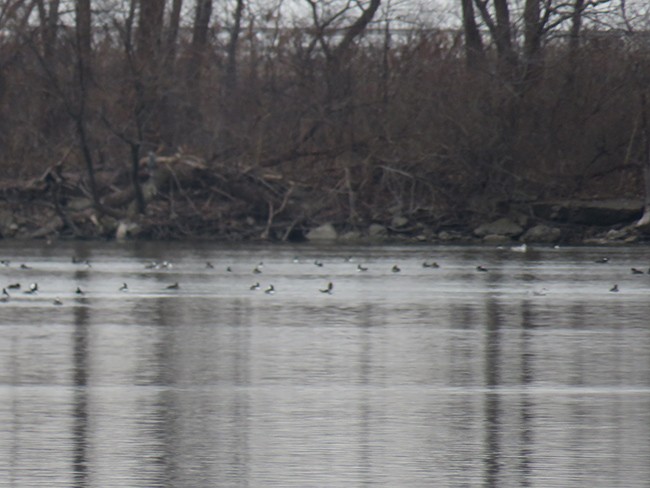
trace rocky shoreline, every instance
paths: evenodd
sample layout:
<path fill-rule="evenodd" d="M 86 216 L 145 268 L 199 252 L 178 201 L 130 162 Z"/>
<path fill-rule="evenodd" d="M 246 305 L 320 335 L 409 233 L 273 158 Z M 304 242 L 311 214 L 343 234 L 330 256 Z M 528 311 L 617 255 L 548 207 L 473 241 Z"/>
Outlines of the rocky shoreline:
<path fill-rule="evenodd" d="M 53 167 L 40 178 L 25 183 L 5 182 L 0 187 L 0 237 L 7 239 L 100 239 L 104 240 L 143 239 L 205 239 L 219 241 L 301 241 L 355 243 L 481 243 L 498 245 L 535 244 L 593 244 L 598 245 L 642 243 L 650 240 L 649 230 L 636 225 L 643 213 L 643 202 L 639 199 L 609 199 L 503 202 L 496 206 L 500 210 L 491 214 L 446 224 L 405 214 L 399 211 L 383 211 L 384 217 L 350 224 L 349 220 L 315 203 L 320 195 L 312 188 L 301 188 L 277 175 L 237 171 L 230 172 L 209 170 L 200 161 L 185 157 L 159 158 L 156 171 L 144 177 L 140 185 L 147 204 L 145 213 L 136 212 L 134 192 L 130 187 L 126 171 L 100 175 L 102 196 L 100 209 L 89 195 L 82 175 Z"/>

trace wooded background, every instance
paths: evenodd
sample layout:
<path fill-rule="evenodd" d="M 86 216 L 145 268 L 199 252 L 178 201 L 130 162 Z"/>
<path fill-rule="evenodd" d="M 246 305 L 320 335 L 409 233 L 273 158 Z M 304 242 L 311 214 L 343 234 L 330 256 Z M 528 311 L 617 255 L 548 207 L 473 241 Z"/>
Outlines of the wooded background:
<path fill-rule="evenodd" d="M 4 179 L 32 179 L 57 162 L 84 173 L 91 194 L 98 194 L 97 171 L 128 167 L 135 185 L 142 157 L 153 151 L 165 156 L 180 151 L 200 157 L 214 172 L 253 172 L 310 189 L 302 198 L 331 199 L 328 212 L 348 222 L 367 221 L 395 212 L 419 218 L 459 220 L 469 213 L 489 213 L 500 201 L 571 197 L 643 196 L 643 167 L 650 159 L 647 98 L 650 87 L 650 21 L 645 4 L 632 9 L 622 0 L 460 0 L 442 9 L 446 17 L 424 16 L 407 2 L 327 0 L 248 2 L 244 0 L 122 0 L 6 0 L 0 2 L 0 159 Z"/>

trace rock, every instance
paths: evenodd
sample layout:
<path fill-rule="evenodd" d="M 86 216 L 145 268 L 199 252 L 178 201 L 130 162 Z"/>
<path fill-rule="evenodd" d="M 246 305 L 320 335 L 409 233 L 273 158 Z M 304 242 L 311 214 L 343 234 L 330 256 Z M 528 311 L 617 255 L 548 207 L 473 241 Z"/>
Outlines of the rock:
<path fill-rule="evenodd" d="M 523 243 L 555 243 L 561 238 L 561 231 L 560 229 L 543 224 L 539 224 L 527 230 L 520 239 Z"/>
<path fill-rule="evenodd" d="M 532 209 L 535 216 L 548 220 L 552 220 L 594 226 L 607 226 L 625 222 L 631 222 L 640 219 L 643 213 L 643 201 L 634 199 L 609 199 L 607 200 L 573 200 L 549 202 L 537 202 L 532 205 Z"/>
<path fill-rule="evenodd" d="M 497 235 L 509 237 L 517 237 L 523 232 L 523 228 L 508 218 L 502 218 L 493 222 L 481 225 L 474 230 L 474 234 L 478 237 L 482 237 L 483 238 L 489 235 Z"/>
<path fill-rule="evenodd" d="M 361 234 L 359 231 L 355 230 L 351 230 L 342 234 L 339 238 L 340 240 L 345 241 L 356 241 L 361 239 Z"/>
<path fill-rule="evenodd" d="M 131 221 L 120 221 L 118 225 L 116 230 L 115 237 L 118 240 L 122 240 L 135 237 L 141 232 L 141 228 L 139 224 Z"/>
<path fill-rule="evenodd" d="M 306 235 L 306 239 L 310 241 L 321 241 L 336 240 L 338 236 L 337 231 L 331 223 L 327 223 L 310 230 Z"/>
<path fill-rule="evenodd" d="M 505 235 L 499 234 L 488 234 L 482 238 L 483 243 L 488 244 L 503 244 L 511 242 L 511 238 Z"/>
<path fill-rule="evenodd" d="M 391 227 L 395 228 L 399 228 L 404 227 L 409 223 L 409 221 L 406 217 L 399 215 L 392 217 L 391 223 Z"/>
<path fill-rule="evenodd" d="M 369 236 L 374 238 L 381 237 L 386 237 L 388 234 L 388 229 L 384 226 L 380 224 L 372 223 L 368 228 L 368 234 Z"/>

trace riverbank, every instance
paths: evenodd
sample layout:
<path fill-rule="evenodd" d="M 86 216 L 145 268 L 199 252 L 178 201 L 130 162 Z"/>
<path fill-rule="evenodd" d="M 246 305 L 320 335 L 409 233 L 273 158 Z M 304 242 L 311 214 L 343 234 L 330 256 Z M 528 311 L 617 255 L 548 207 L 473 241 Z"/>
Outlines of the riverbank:
<path fill-rule="evenodd" d="M 49 169 L 42 176 L 27 182 L 4 181 L 0 189 L 0 234 L 3 238 L 26 239 L 167 239 L 204 239 L 220 241 L 277 241 L 402 242 L 519 244 L 524 243 L 560 244 L 627 244 L 647 241 L 650 237 L 635 225 L 642 215 L 643 203 L 640 199 L 575 199 L 571 200 L 474 202 L 472 206 L 485 209 L 478 212 L 460 201 L 454 214 L 437 209 L 411 209 L 377 198 L 372 202 L 363 201 L 351 190 L 340 192 L 314 184 L 290 180 L 276 173 L 237 168 L 208 168 L 200 159 L 179 155 L 156 158 L 156 167 L 150 172 L 141 174 L 139 183 L 146 206 L 144 213 L 137 212 L 135 191 L 127 171 L 97 172 L 99 206 L 91 198 L 84 174 L 58 166 Z"/>

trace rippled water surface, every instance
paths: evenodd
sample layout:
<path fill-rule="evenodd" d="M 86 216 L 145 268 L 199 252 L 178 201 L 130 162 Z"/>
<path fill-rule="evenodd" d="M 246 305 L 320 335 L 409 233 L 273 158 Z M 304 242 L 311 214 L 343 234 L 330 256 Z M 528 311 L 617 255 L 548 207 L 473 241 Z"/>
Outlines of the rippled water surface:
<path fill-rule="evenodd" d="M 11 262 L 0 268 L 1 286 L 20 283 L 0 305 L 0 487 L 342 487 L 365 486 L 406 487 L 650 487 L 650 249 L 635 247 L 609 249 L 583 248 L 514 250 L 477 247 L 227 247 L 204 244 L 31 244 L 2 242 L 0 257 Z M 37 293 L 24 293 L 31 282 L 39 284 Z M 332 281 L 332 294 L 320 292 Z M 631 266 L 646 273 L 631 274 Z M 272 283 L 276 293 L 264 292 Z M 421 265 L 435 261 L 439 268 Z"/>

